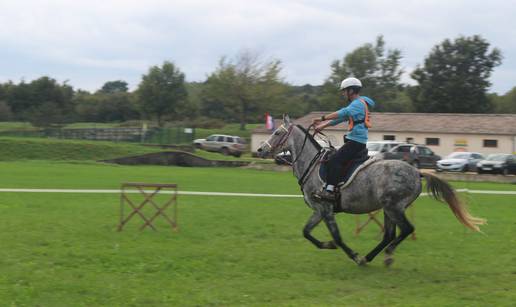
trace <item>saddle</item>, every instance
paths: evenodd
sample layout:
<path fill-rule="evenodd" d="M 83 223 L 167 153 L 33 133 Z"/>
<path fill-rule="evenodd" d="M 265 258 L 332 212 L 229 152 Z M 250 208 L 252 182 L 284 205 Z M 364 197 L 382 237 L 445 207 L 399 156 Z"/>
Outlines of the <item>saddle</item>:
<path fill-rule="evenodd" d="M 364 166 L 368 165 L 376 160 L 369 157 L 367 148 L 365 148 L 353 156 L 353 159 L 346 162 L 339 177 L 338 187 L 349 184 L 354 177 L 355 173 L 358 171 L 360 166 L 364 165 Z M 326 177 L 327 173 L 327 162 L 337 151 L 333 148 L 326 151 L 323 155 L 319 172 L 319 175 L 323 182 Z M 369 160 L 371 163 L 364 163 Z"/>

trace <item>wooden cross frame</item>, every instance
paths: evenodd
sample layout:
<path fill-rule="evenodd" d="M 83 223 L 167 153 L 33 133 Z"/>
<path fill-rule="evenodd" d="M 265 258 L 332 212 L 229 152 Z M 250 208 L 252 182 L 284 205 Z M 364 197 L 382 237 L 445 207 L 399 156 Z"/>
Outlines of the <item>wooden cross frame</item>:
<path fill-rule="evenodd" d="M 372 221 L 376 224 L 377 224 L 380 229 L 380 232 L 384 233 L 384 227 L 381 221 L 378 220 L 377 216 L 380 211 L 381 210 L 377 210 L 369 213 L 367 213 L 367 220 L 361 224 L 360 220 L 360 216 L 356 214 L 356 222 L 355 235 L 359 235 L 360 232 Z M 408 212 L 411 218 L 411 222 L 414 223 L 415 219 L 415 211 L 414 207 L 409 207 Z M 416 233 L 415 231 L 411 234 L 411 238 L 416 241 Z"/>
<path fill-rule="evenodd" d="M 177 218 L 177 184 L 131 183 L 122 183 L 121 187 L 120 206 L 120 222 L 118 226 L 118 231 L 121 231 L 125 224 L 136 214 L 140 216 L 145 222 L 140 228 L 141 231 L 147 226 L 156 231 L 156 229 L 152 223 L 160 214 L 171 226 L 174 231 L 178 231 Z M 171 189 L 171 197 L 160 207 L 153 199 L 162 189 Z M 138 205 L 129 198 L 127 188 L 135 188 L 143 195 L 144 199 Z M 149 218 L 145 217 L 142 210 L 147 203 L 149 203 L 155 208 L 156 212 Z M 133 209 L 125 218 L 124 216 L 124 212 L 125 202 Z M 172 218 L 168 217 L 165 210 L 172 204 Z M 150 188 L 155 189 L 152 191 L 146 191 L 145 188 Z"/>
<path fill-rule="evenodd" d="M 377 215 L 380 211 L 381 210 L 377 210 L 369 213 L 367 213 L 367 219 L 364 223 L 360 223 L 360 219 L 359 215 L 356 215 L 356 222 L 355 235 L 357 235 L 372 221 L 373 221 L 377 224 L 380 229 L 381 232 L 384 232 L 384 227 L 382 223 L 377 219 Z"/>

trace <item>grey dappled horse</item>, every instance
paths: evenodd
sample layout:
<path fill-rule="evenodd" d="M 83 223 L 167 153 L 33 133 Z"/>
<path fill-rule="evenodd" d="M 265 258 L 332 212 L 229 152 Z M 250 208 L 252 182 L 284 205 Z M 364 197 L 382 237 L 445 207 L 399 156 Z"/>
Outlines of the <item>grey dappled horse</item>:
<path fill-rule="evenodd" d="M 362 265 L 373 260 L 377 254 L 386 248 L 385 264 L 390 265 L 393 261 L 392 255 L 397 245 L 413 232 L 414 228 L 405 215 L 405 211 L 415 200 L 420 194 L 422 189 L 421 176 L 427 180 L 427 188 L 430 195 L 439 200 L 444 200 L 449 206 L 459 221 L 467 227 L 479 232 L 479 225 L 485 224 L 485 219 L 472 217 L 457 197 L 452 187 L 446 182 L 431 174 L 421 172 L 417 169 L 405 162 L 396 160 L 386 160 L 380 159 L 361 170 L 349 185 L 340 187 L 341 198 L 338 203 L 313 198 L 313 194 L 322 188 L 324 183 L 318 175 L 320 166 L 318 159 L 321 147 L 303 127 L 291 123 L 287 114 L 283 123 L 258 149 L 260 155 L 274 154 L 284 150 L 290 150 L 294 174 L 298 179 L 306 204 L 315 211 L 306 224 L 303 231 L 304 236 L 316 246 L 321 249 L 331 249 L 342 248 L 347 255 L 358 264 Z M 370 212 L 384 208 L 384 235 L 382 241 L 364 257 L 360 256 L 343 242 L 333 213 L 342 213 L 361 214 Z M 333 241 L 321 242 L 311 235 L 311 231 L 323 220 L 331 234 Z M 400 233 L 396 238 L 396 226 L 400 228 Z"/>

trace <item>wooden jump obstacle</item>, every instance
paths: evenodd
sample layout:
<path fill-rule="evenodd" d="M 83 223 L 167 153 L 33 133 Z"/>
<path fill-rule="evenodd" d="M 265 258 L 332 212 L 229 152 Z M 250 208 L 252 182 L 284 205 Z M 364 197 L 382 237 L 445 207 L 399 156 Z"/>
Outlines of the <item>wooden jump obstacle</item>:
<path fill-rule="evenodd" d="M 147 227 L 147 226 L 156 231 L 156 229 L 152 223 L 160 214 L 170 225 L 173 231 L 178 231 L 177 218 L 177 184 L 145 183 L 122 183 L 121 187 L 120 204 L 120 222 L 118 226 L 118 231 L 122 231 L 123 228 L 133 216 L 138 215 L 146 222 L 140 227 L 140 231 Z M 154 196 L 164 189 L 169 189 L 172 191 L 167 191 L 161 194 L 170 194 L 170 198 L 160 207 L 154 200 Z M 128 195 L 130 192 L 134 193 L 134 188 L 145 198 L 139 204 L 130 199 Z M 142 211 L 146 204 L 150 203 L 156 211 L 150 218 L 147 218 Z M 132 210 L 127 216 L 124 216 L 124 208 L 127 207 L 126 202 Z M 172 205 L 172 219 L 166 213 L 166 209 Z M 150 188 L 154 190 L 144 190 Z"/>
<path fill-rule="evenodd" d="M 378 215 L 381 211 L 382 210 L 379 210 L 368 213 L 367 214 L 367 219 L 365 222 L 361 222 L 360 219 L 360 215 L 356 215 L 356 220 L 355 235 L 358 236 L 363 229 L 371 222 L 373 222 L 378 225 L 380 229 L 380 233 L 384 233 L 384 226 L 382 222 L 378 219 Z M 414 207 L 409 207 L 408 212 L 410 217 L 410 221 L 414 224 L 415 218 Z M 415 231 L 411 234 L 411 238 L 416 241 L 416 233 Z"/>

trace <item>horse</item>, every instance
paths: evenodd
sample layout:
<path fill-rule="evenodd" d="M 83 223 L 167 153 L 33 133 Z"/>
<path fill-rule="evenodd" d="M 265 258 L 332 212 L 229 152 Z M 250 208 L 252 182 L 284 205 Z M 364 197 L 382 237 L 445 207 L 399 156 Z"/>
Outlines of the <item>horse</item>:
<path fill-rule="evenodd" d="M 342 249 L 357 265 L 364 265 L 372 261 L 385 248 L 385 255 L 384 264 L 389 267 L 394 261 L 393 254 L 395 249 L 406 237 L 413 233 L 415 228 L 406 217 L 405 211 L 418 197 L 422 190 L 422 178 L 426 178 L 428 194 L 439 201 L 446 202 L 458 220 L 466 227 L 479 232 L 479 226 L 486 223 L 485 219 L 473 217 L 457 196 L 453 188 L 445 181 L 432 174 L 420 171 L 413 166 L 403 161 L 395 160 L 385 160 L 378 157 L 373 161 L 353 175 L 352 181 L 340 186 L 338 190 L 340 197 L 334 202 L 314 197 L 314 193 L 322 189 L 325 183 L 319 175 L 321 152 L 325 151 L 303 126 L 292 124 L 288 115 L 283 117 L 283 124 L 274 131 L 267 141 L 261 144 L 257 151 L 259 156 L 264 157 L 268 154 L 276 154 L 282 151 L 289 150 L 291 154 L 293 173 L 297 178 L 303 194 L 305 203 L 314 211 L 303 229 L 303 236 L 320 249 Z M 382 209 L 384 213 L 384 230 L 383 239 L 364 258 L 343 242 L 335 218 L 335 213 L 363 214 Z M 323 220 L 332 236 L 332 241 L 322 242 L 311 235 L 312 230 Z M 396 226 L 400 228 L 400 234 L 396 237 Z"/>

